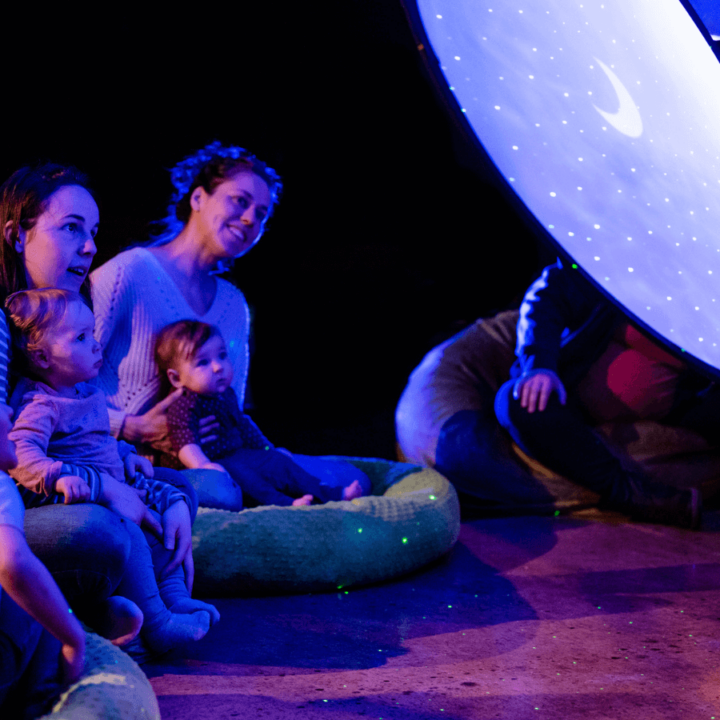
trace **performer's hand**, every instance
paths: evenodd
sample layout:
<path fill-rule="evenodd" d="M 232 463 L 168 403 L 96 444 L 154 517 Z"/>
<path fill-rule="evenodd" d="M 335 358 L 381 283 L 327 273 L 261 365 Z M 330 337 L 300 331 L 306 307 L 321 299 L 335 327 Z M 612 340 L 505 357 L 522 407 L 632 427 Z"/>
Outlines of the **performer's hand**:
<path fill-rule="evenodd" d="M 525 408 L 529 413 L 533 413 L 536 409 L 540 412 L 545 411 L 549 399 L 553 391 L 557 392 L 561 404 L 566 404 L 567 394 L 563 384 L 557 374 L 549 370 L 541 370 L 520 379 L 514 384 L 513 397 L 520 400 L 521 407 Z"/>

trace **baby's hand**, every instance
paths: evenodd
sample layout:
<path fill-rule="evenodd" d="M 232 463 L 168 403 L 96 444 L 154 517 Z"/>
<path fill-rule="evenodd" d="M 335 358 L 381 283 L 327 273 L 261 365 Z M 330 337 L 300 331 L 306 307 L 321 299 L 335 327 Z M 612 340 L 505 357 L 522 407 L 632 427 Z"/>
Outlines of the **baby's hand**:
<path fill-rule="evenodd" d="M 56 492 L 65 496 L 64 504 L 70 504 L 84 502 L 90 499 L 91 491 L 87 482 L 78 476 L 63 476 L 56 481 L 55 488 Z"/>
<path fill-rule="evenodd" d="M 138 470 L 147 478 L 152 478 L 154 475 L 154 468 L 149 460 L 134 453 L 130 453 L 125 459 L 124 464 L 126 476 L 131 479 L 134 479 Z"/>
<path fill-rule="evenodd" d="M 202 465 L 199 469 L 203 469 L 214 470 L 219 471 L 223 473 L 227 473 L 226 469 L 221 465 L 217 463 L 210 462 Z"/>

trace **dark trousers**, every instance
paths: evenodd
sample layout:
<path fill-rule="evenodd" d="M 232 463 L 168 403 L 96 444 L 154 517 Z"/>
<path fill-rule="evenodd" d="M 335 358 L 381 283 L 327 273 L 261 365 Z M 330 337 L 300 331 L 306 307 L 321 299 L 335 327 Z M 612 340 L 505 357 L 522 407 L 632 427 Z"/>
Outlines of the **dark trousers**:
<path fill-rule="evenodd" d="M 552 394 L 544 411 L 528 412 L 513 395 L 514 379 L 504 384 L 498 392 L 495 401 L 495 410 L 499 422 L 510 434 L 515 442 L 527 453 L 551 469 L 614 502 L 621 503 L 627 501 L 627 473 L 639 471 L 625 469 L 589 425 L 581 409 L 569 397 L 566 405 L 561 404 L 556 393 Z"/>
<path fill-rule="evenodd" d="M 24 527 L 26 538 L 31 550 L 49 570 L 69 603 L 78 614 L 82 617 L 82 606 L 105 600 L 114 593 L 123 575 L 130 554 L 131 540 L 126 529 L 126 521 L 114 512 L 97 504 L 83 503 L 68 505 L 49 505 L 25 511 Z"/>
<path fill-rule="evenodd" d="M 554 498 L 543 485 L 524 469 L 515 457 L 508 439 L 498 426 L 496 419 L 485 410 L 464 410 L 456 413 L 444 423 L 437 442 L 435 469 L 449 479 L 459 493 L 464 506 L 524 506 L 528 507 L 547 506 L 553 503 Z"/>
<path fill-rule="evenodd" d="M 48 712 L 61 689 L 59 666 L 61 643 L 46 631 L 5 593 L 0 590 L 0 716 L 5 720 L 27 720 L 41 716 Z"/>
<path fill-rule="evenodd" d="M 329 486 L 303 469 L 289 457 L 283 453 L 275 450 L 240 450 L 221 458 L 216 461 L 223 466 L 242 490 L 245 506 L 270 505 L 290 506 L 293 500 L 309 493 L 322 502 L 342 499 L 343 486 Z"/>
<path fill-rule="evenodd" d="M 625 468 L 592 429 L 582 409 L 573 402 L 573 395 L 569 391 L 567 405 L 561 405 L 556 394 L 552 394 L 545 411 L 528 413 L 513 396 L 514 379 L 503 385 L 496 395 L 495 409 L 498 420 L 522 449 L 551 469 L 600 494 L 603 498 L 616 504 L 626 502 L 629 498 L 628 475 L 647 488 L 650 482 L 640 469 L 629 465 Z M 663 422 L 692 430 L 703 436 L 711 444 L 718 445 L 720 438 L 720 385 L 712 385 L 704 392 L 677 403 Z"/>

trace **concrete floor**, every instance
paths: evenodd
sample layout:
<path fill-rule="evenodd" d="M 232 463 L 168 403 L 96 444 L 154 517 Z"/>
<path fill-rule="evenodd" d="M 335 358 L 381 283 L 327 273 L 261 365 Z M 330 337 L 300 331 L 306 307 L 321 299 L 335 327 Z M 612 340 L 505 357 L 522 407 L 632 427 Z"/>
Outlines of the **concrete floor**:
<path fill-rule="evenodd" d="M 619 517 L 588 510 L 565 518 L 522 517 L 463 521 L 459 543 L 447 557 L 422 572 L 384 585 L 337 594 L 216 601 L 223 618 L 205 639 L 181 654 L 169 655 L 145 668 L 157 693 L 163 720 L 201 720 L 232 718 L 366 718 L 428 720 L 557 718 L 567 719 L 720 720 L 720 513 L 707 513 L 701 533 L 633 523 Z"/>

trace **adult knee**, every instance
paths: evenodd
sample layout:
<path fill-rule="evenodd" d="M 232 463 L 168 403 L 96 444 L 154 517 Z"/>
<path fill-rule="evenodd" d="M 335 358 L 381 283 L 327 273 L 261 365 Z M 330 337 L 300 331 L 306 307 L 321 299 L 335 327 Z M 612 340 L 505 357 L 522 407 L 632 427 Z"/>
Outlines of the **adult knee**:
<path fill-rule="evenodd" d="M 70 538 L 70 542 L 76 547 L 82 543 L 93 549 L 92 554 L 102 558 L 106 573 L 114 589 L 124 573 L 126 565 L 131 553 L 131 542 L 128 530 L 131 521 L 102 506 L 93 504 L 86 504 L 82 506 L 87 512 L 83 526 L 78 528 Z"/>
<path fill-rule="evenodd" d="M 102 599 L 112 594 L 123 576 L 130 554 L 131 544 L 127 528 L 129 521 L 100 505 L 86 503 L 70 505 L 54 505 L 28 510 L 25 515 L 25 532 L 28 544 L 33 552 L 50 571 L 60 586 L 69 602 L 85 596 Z"/>

